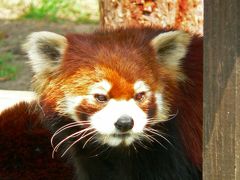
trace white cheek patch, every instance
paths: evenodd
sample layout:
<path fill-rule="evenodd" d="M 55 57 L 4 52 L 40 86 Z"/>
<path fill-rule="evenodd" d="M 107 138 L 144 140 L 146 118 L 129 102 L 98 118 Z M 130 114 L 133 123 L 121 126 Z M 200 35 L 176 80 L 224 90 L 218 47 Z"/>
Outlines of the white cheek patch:
<path fill-rule="evenodd" d="M 79 106 L 84 98 L 84 96 L 71 96 L 69 97 L 65 97 L 64 102 L 64 108 L 65 114 L 68 114 L 73 120 L 78 121 L 79 119 L 77 115 L 76 108 L 77 107 Z"/>
<path fill-rule="evenodd" d="M 77 113 L 77 109 L 76 108 L 80 105 L 83 100 L 87 100 L 88 103 L 93 105 L 97 102 L 96 101 L 93 95 L 94 94 L 107 94 L 110 90 L 112 86 L 111 85 L 107 80 L 103 80 L 101 81 L 96 83 L 92 86 L 90 88 L 88 95 L 80 96 L 76 96 L 66 95 L 64 99 L 58 102 L 57 107 L 57 111 L 63 114 L 68 115 L 74 120 L 77 121 L 79 120 Z"/>
<path fill-rule="evenodd" d="M 132 99 L 128 101 L 123 100 L 121 101 L 117 101 L 113 99 L 112 98 L 104 108 L 93 115 L 90 119 L 92 126 L 101 134 L 106 135 L 110 135 L 118 132 L 114 125 L 117 120 L 123 115 L 127 115 L 133 118 L 134 122 L 134 125 L 132 129 L 132 133 L 138 133 L 142 132 L 147 122 L 147 116 L 137 105 L 133 99 Z"/>
<path fill-rule="evenodd" d="M 161 94 L 160 93 L 156 93 L 155 95 L 156 101 L 158 107 L 158 111 L 160 111 L 161 112 L 163 108 L 163 99 Z"/>
<path fill-rule="evenodd" d="M 63 100 L 59 102 L 58 101 L 58 105 L 57 110 L 62 113 L 70 116 L 73 120 L 78 121 L 79 121 L 77 109 L 78 106 L 81 105 L 81 104 L 83 100 L 87 100 L 88 103 L 93 104 L 95 103 L 95 100 L 93 96 L 91 95 L 87 95 L 85 96 L 65 96 L 64 100 Z"/>
<path fill-rule="evenodd" d="M 163 94 L 157 93 L 155 95 L 157 107 L 157 120 L 158 118 L 159 122 L 164 121 L 168 118 L 167 117 L 168 108 L 164 103 L 162 95 Z"/>

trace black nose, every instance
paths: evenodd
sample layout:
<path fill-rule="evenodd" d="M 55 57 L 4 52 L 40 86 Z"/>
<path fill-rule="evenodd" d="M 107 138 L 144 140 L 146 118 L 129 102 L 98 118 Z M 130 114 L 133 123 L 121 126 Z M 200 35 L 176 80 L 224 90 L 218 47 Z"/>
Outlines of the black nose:
<path fill-rule="evenodd" d="M 133 128 L 134 123 L 133 119 L 129 116 L 128 115 L 124 115 L 120 117 L 115 124 L 114 124 L 117 129 L 122 132 L 125 132 Z"/>

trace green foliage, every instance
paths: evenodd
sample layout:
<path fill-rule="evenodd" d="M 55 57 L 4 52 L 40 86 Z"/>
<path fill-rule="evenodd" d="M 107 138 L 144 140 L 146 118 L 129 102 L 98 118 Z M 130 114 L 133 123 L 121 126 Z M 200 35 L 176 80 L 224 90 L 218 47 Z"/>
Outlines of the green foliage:
<path fill-rule="evenodd" d="M 11 80 L 16 78 L 17 67 L 16 69 L 16 67 L 9 64 L 9 63 L 13 58 L 13 54 L 11 53 L 5 53 L 0 55 L 0 80 L 7 80 L 11 79 Z"/>
<path fill-rule="evenodd" d="M 46 18 L 53 21 L 57 21 L 58 17 L 57 16 L 58 12 L 62 9 L 68 8 L 69 4 L 70 4 L 69 1 L 63 0 L 41 0 L 41 2 L 39 6 L 37 6 L 32 3 L 29 9 L 25 14 L 24 16 L 25 18 L 34 19 L 42 19 Z"/>
<path fill-rule="evenodd" d="M 80 8 L 80 4 L 79 3 L 78 5 L 76 0 L 39 0 L 38 4 L 36 4 L 32 3 L 37 1 L 32 1 L 31 5 L 30 6 L 23 16 L 23 18 L 41 20 L 41 19 L 45 19 L 56 22 L 62 21 L 68 19 L 70 19 L 76 22 L 81 23 L 85 23 L 96 24 L 98 21 L 91 18 L 91 14 L 87 13 L 84 8 Z M 87 2 L 88 1 L 84 2 L 87 3 Z"/>

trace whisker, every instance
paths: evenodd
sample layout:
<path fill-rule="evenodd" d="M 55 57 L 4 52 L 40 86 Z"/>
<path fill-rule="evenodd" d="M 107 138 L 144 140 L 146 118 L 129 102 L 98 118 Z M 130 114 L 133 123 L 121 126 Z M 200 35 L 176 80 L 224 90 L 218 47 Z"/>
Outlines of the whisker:
<path fill-rule="evenodd" d="M 179 111 L 178 108 L 175 114 L 171 114 L 169 115 L 170 117 L 169 118 L 164 120 L 153 117 L 154 118 L 149 118 L 146 120 L 148 120 L 147 124 L 153 124 L 163 122 L 169 121 L 173 119 L 178 115 Z"/>
<path fill-rule="evenodd" d="M 99 156 L 110 149 L 109 145 L 108 147 L 107 147 L 101 151 L 100 152 L 100 153 L 90 156 L 90 158 L 96 157 Z M 97 149 L 98 149 L 98 148 L 97 147 Z"/>
<path fill-rule="evenodd" d="M 147 150 L 150 150 L 150 148 L 144 144 L 141 140 L 137 140 L 136 143 L 140 145 L 142 147 Z"/>
<path fill-rule="evenodd" d="M 97 135 L 95 134 L 92 136 L 84 143 L 83 148 L 84 149 L 88 142 L 89 142 Z"/>
<path fill-rule="evenodd" d="M 150 138 L 159 144 L 164 148 L 167 150 L 166 146 L 165 146 L 161 143 L 155 138 L 153 136 L 149 136 L 149 138 Z"/>
<path fill-rule="evenodd" d="M 151 136 L 145 133 L 141 135 L 143 136 L 142 137 L 146 139 L 150 142 L 153 143 L 151 142 L 155 142 L 153 140 L 148 137 Z"/>
<path fill-rule="evenodd" d="M 64 152 L 61 156 L 62 157 L 66 154 L 69 149 L 82 139 L 96 132 L 96 130 L 94 131 L 92 131 L 87 134 L 83 136 L 82 136 L 70 145 Z"/>
<path fill-rule="evenodd" d="M 69 125 L 61 128 L 54 133 L 51 138 L 51 144 L 53 147 L 53 140 L 55 137 L 56 136 L 63 131 L 70 128 L 79 126 L 82 124 L 77 123 L 75 124 Z"/>
<path fill-rule="evenodd" d="M 159 132 L 154 129 L 150 128 L 152 129 L 148 129 L 146 128 L 145 130 L 160 137 L 164 139 L 166 141 L 171 145 L 173 146 L 173 145 L 168 139 L 163 136 L 164 135 L 159 134 Z M 151 135 L 151 137 L 152 137 L 152 136 Z"/>
<path fill-rule="evenodd" d="M 56 136 L 63 131 L 67 129 L 79 126 L 84 125 L 86 124 L 82 124 L 78 123 L 72 124 L 71 123 L 69 124 L 64 126 L 59 129 L 52 135 L 51 140 L 51 144 L 53 147 L 53 141 L 55 137 Z"/>
<path fill-rule="evenodd" d="M 157 135 L 165 140 L 171 145 L 173 146 L 173 144 L 165 137 L 161 134 L 159 134 L 161 133 L 156 130 L 152 128 L 149 128 L 150 131 L 152 131 L 152 133 Z"/>
<path fill-rule="evenodd" d="M 98 143 L 98 140 L 96 139 L 91 143 L 93 144 Z"/>
<path fill-rule="evenodd" d="M 170 135 L 164 132 L 160 131 L 159 131 L 150 127 L 147 127 L 147 129 L 154 131 L 159 134 L 163 136 L 166 135 L 164 136 L 168 136 Z"/>
<path fill-rule="evenodd" d="M 68 136 L 58 143 L 55 147 L 56 148 L 57 148 L 65 141 L 73 137 L 76 137 L 82 133 L 84 133 L 84 132 L 92 129 L 94 128 L 89 128 L 91 127 L 84 129 L 76 132 Z"/>
<path fill-rule="evenodd" d="M 79 122 L 72 122 L 65 125 L 58 129 L 54 134 L 56 133 L 56 134 L 60 131 L 66 127 L 70 126 L 71 125 L 77 124 L 80 125 L 84 125 L 85 121 L 83 124 L 80 120 Z M 87 122 L 87 121 L 86 120 L 86 122 Z"/>
<path fill-rule="evenodd" d="M 138 151 L 135 145 L 133 144 L 136 142 L 133 142 L 132 145 L 136 153 L 138 153 Z"/>
<path fill-rule="evenodd" d="M 42 107 L 39 102 L 40 101 L 36 101 L 37 106 L 39 107 L 43 114 L 43 116 L 47 116 L 46 115 Z"/>
<path fill-rule="evenodd" d="M 58 143 L 55 147 L 53 146 L 54 149 L 53 150 L 52 156 L 54 159 L 54 153 L 58 151 L 59 148 L 64 142 L 73 137 L 77 137 L 77 135 L 81 135 L 81 133 L 82 133 L 89 130 L 93 129 L 95 128 L 90 127 L 85 129 L 84 129 L 76 132 L 68 136 Z"/>

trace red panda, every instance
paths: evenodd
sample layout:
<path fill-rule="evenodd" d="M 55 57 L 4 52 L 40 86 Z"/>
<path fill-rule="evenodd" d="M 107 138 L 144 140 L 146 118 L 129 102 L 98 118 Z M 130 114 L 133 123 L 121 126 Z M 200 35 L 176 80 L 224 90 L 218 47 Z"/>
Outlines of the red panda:
<path fill-rule="evenodd" d="M 173 180 L 179 179 L 186 180 L 194 180 L 201 179 L 202 149 L 202 37 L 192 36 L 185 32 L 177 30 L 164 30 L 157 28 L 146 27 L 144 28 L 131 28 L 111 30 L 101 30 L 91 34 L 70 34 L 65 37 L 51 32 L 37 32 L 30 35 L 24 47 L 30 60 L 30 63 L 35 74 L 33 81 L 33 87 L 38 97 L 36 105 L 41 113 L 41 122 L 51 134 L 51 142 L 53 149 L 52 156 L 59 156 L 66 157 L 75 169 L 74 178 L 84 180 Z"/>

